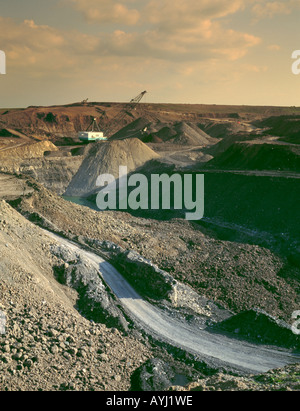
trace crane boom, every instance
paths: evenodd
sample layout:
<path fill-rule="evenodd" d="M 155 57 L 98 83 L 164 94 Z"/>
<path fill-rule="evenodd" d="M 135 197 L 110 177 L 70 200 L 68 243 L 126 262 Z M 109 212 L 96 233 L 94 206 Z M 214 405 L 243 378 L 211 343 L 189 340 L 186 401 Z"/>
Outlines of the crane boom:
<path fill-rule="evenodd" d="M 129 102 L 135 104 L 136 104 L 140 102 L 143 97 L 147 92 L 148 91 L 144 91 L 141 93 L 136 97 Z"/>
<path fill-rule="evenodd" d="M 133 110 L 147 92 L 148 91 L 144 91 L 136 97 L 132 99 L 129 103 L 125 103 L 126 105 L 118 114 L 113 117 L 109 124 L 103 130 L 103 132 L 101 132 L 98 124 L 96 118 L 93 118 L 88 128 L 85 132 L 81 131 L 78 134 L 78 136 L 81 141 L 88 142 L 103 140 L 107 140 L 107 138 L 111 137 L 117 130 L 120 124 L 121 120 Z M 106 115 L 105 111 L 103 111 L 99 121 L 101 121 Z"/>
<path fill-rule="evenodd" d="M 120 122 L 126 115 L 130 113 L 142 99 L 147 92 L 148 91 L 144 91 L 141 93 L 136 97 L 132 99 L 129 103 L 125 103 L 126 105 L 122 111 L 118 113 L 115 117 L 113 117 L 111 121 L 111 125 L 107 126 L 104 130 L 104 135 L 108 137 L 111 137 L 115 132 L 118 127 Z"/>

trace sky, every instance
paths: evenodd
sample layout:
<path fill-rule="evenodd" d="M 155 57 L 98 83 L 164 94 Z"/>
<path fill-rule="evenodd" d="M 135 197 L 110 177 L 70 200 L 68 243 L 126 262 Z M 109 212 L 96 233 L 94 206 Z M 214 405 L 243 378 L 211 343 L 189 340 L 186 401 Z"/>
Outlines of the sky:
<path fill-rule="evenodd" d="M 299 94 L 300 76 L 292 73 L 292 52 L 300 49 L 300 0 L 89 0 L 0 0 L 0 49 L 6 53 L 6 74 L 0 74 L 0 107 L 4 108 L 75 103 L 89 97 L 89 101 L 108 102 L 128 102 L 144 90 L 148 92 L 142 102 L 159 103 L 216 104 L 299 106 Z"/>

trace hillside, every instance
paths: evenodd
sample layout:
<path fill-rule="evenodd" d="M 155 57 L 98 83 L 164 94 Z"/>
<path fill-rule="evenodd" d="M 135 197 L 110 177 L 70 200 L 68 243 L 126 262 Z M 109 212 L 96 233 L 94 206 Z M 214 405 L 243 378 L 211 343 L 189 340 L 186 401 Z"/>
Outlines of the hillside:
<path fill-rule="evenodd" d="M 91 322 L 79 313 L 77 306 L 79 295 L 75 290 L 59 283 L 55 277 L 54 267 L 64 263 L 52 250 L 55 242 L 43 233 L 41 229 L 30 223 L 4 202 L 0 200 L 0 212 L 1 280 L 0 285 L 1 299 L 0 310 L 5 311 L 7 320 L 5 336 L 0 335 L 0 391 L 17 391 L 21 390 L 38 391 L 90 390 L 93 386 L 93 390 L 129 390 L 131 383 L 130 378 L 133 371 L 150 356 L 149 350 L 140 342 L 131 336 L 122 335 L 119 331 L 107 328 L 105 324 Z"/>
<path fill-rule="evenodd" d="M 300 170 L 300 148 L 296 145 L 290 145 L 278 142 L 268 143 L 262 141 L 258 143 L 252 142 L 233 142 L 226 151 L 224 142 L 223 144 L 219 143 L 219 154 L 215 155 L 214 159 L 207 163 L 206 167 L 212 167 L 228 169 L 247 170 L 277 170 L 299 172 Z M 214 150 L 213 146 L 209 153 L 218 153 L 218 150 Z M 224 147 L 224 151 L 222 150 L 222 146 Z"/>
<path fill-rule="evenodd" d="M 297 285 L 296 277 L 299 270 L 285 258 L 265 248 L 247 244 L 247 237 L 240 236 L 236 243 L 234 239 L 238 235 L 231 230 L 231 239 L 225 240 L 225 234 L 220 230 L 221 241 L 217 236 L 218 230 L 214 231 L 199 224 L 187 222 L 183 219 L 160 220 L 133 216 L 127 213 L 110 211 L 100 213 L 89 208 L 70 203 L 44 189 L 40 188 L 16 206 L 24 215 L 31 216 L 34 221 L 51 221 L 60 231 L 81 239 L 88 238 L 104 241 L 111 241 L 127 249 L 136 251 L 178 279 L 190 285 L 198 292 L 232 310 L 238 312 L 255 307 L 259 307 L 274 315 L 288 320 L 291 311 L 297 307 Z M 282 226 L 278 226 L 282 214 L 274 215 L 274 210 L 281 205 L 277 202 L 269 211 L 267 220 L 265 210 L 258 211 L 265 202 L 273 199 L 272 191 L 264 197 L 258 191 L 258 196 L 250 201 L 257 179 L 249 177 L 249 183 L 243 185 L 243 176 L 237 176 L 231 191 L 227 189 L 232 176 L 218 175 L 218 181 L 213 175 L 207 174 L 207 203 L 208 217 L 218 215 L 225 221 L 248 224 L 262 230 L 267 228 L 271 220 L 275 233 L 293 222 L 292 215 L 285 214 L 286 220 L 282 221 Z M 293 206 L 297 208 L 297 192 L 295 198 L 291 198 L 287 208 Z M 261 188 L 262 192 L 269 183 L 270 179 L 264 179 Z M 282 185 L 287 193 L 296 186 L 292 184 L 285 188 L 283 180 Z M 217 185 L 219 196 L 212 189 L 213 183 Z M 293 230 L 299 233 L 299 226 L 293 224 Z M 242 196 L 242 201 L 238 204 L 235 199 Z M 240 216 L 239 221 L 234 217 L 238 212 Z M 253 186 L 248 193 L 248 184 Z M 258 198 L 262 199 L 260 203 L 256 203 Z M 238 191 L 243 187 L 243 192 Z M 275 181 L 272 187 L 276 187 Z M 284 202 L 281 196 L 279 200 Z"/>
<path fill-rule="evenodd" d="M 281 140 L 287 142 L 296 144 L 300 144 L 300 116 L 298 115 L 289 116 L 272 116 L 267 118 L 260 121 L 255 121 L 254 124 L 258 127 L 265 129 L 265 134 L 281 137 Z"/>
<path fill-rule="evenodd" d="M 30 107 L 22 109 L 4 109 L 0 110 L 0 129 L 13 129 L 18 130 L 30 137 L 49 139 L 53 142 L 57 143 L 66 137 L 71 138 L 76 138 L 78 130 L 86 130 L 90 123 L 92 118 L 96 118 L 102 128 L 110 125 L 115 117 L 119 113 L 123 110 L 126 110 L 126 103 L 116 103 L 92 102 L 85 105 L 79 103 L 69 104 L 61 106 L 39 107 Z M 159 121 L 168 123 L 172 122 L 189 121 L 201 123 L 203 119 L 238 119 L 242 119 L 246 121 L 262 120 L 267 117 L 294 114 L 298 109 L 286 107 L 234 106 L 211 105 L 199 104 L 150 104 L 140 103 L 133 112 L 127 113 L 118 126 L 120 129 L 138 118 L 145 116 L 155 122 Z"/>

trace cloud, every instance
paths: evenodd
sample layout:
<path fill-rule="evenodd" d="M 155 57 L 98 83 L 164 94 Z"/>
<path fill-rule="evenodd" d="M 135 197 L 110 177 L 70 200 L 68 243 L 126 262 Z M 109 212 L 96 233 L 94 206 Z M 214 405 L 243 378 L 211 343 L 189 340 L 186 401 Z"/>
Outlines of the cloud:
<path fill-rule="evenodd" d="M 163 89 L 174 97 L 171 84 L 177 84 L 178 91 L 185 80 L 189 82 L 191 89 L 194 82 L 199 81 L 199 73 L 202 73 L 200 81 L 208 83 L 214 71 L 214 81 L 220 77 L 223 69 L 227 67 L 229 79 L 237 61 L 245 56 L 250 49 L 260 44 L 261 39 L 251 33 L 230 29 L 230 16 L 244 9 L 244 2 L 239 0 L 198 0 L 174 1 L 167 0 L 160 2 L 156 0 L 118 0 L 63 0 L 74 6 L 90 23 L 94 23 L 93 29 L 83 33 L 85 25 L 80 25 L 80 30 L 75 29 L 71 30 L 42 25 L 33 20 L 16 21 L 12 19 L 0 17 L 0 43 L 7 56 L 7 79 L 24 77 L 33 84 L 38 79 L 52 95 L 63 90 L 69 86 L 72 93 L 76 94 L 79 89 L 104 90 L 109 96 L 111 87 L 116 90 L 116 99 L 123 88 L 130 92 L 131 88 L 156 90 Z M 108 23 L 103 31 L 103 22 Z"/>
<path fill-rule="evenodd" d="M 260 43 L 260 39 L 252 34 L 244 33 L 224 27 L 221 19 L 244 9 L 245 1 L 239 0 L 233 0 L 229 2 L 225 0 L 184 0 L 149 0 L 139 9 L 140 17 L 139 23 L 143 23 L 143 27 L 137 25 L 133 31 L 116 30 L 108 41 L 110 51 L 119 55 L 150 56 L 157 59 L 165 59 L 174 61 L 189 60 L 202 60 L 221 57 L 233 60 L 243 57 L 247 53 L 248 49 Z"/>
<path fill-rule="evenodd" d="M 130 8 L 126 5 L 133 3 L 133 0 L 66 0 L 73 5 L 75 9 L 82 13 L 87 21 L 91 23 L 98 23 L 107 24 L 116 23 L 130 26 L 134 25 L 139 21 L 140 17 L 140 13 L 134 8 Z"/>
<path fill-rule="evenodd" d="M 107 57 L 122 58 L 143 58 L 175 62 L 220 59 L 236 60 L 244 56 L 250 48 L 260 43 L 260 39 L 253 35 L 224 28 L 221 22 L 208 18 L 208 15 L 221 16 L 236 9 L 240 2 L 236 2 L 235 7 L 229 7 L 222 11 L 216 8 L 210 9 L 204 8 L 205 13 L 192 24 L 179 25 L 170 23 L 168 29 L 162 24 L 153 24 L 133 30 L 117 30 L 92 34 L 83 33 L 77 30 L 64 30 L 44 25 L 38 25 L 32 20 L 26 20 L 20 23 L 8 18 L 0 18 L 1 29 L 0 36 L 0 42 L 5 48 L 10 66 L 23 68 L 30 67 L 31 74 L 45 75 L 51 71 L 58 71 L 73 67 L 73 71 L 77 71 L 89 61 L 89 67 L 95 62 Z M 215 5 L 221 5 L 221 1 L 215 1 Z M 153 21 L 150 13 L 149 20 Z M 155 0 L 151 0 L 152 7 Z M 181 11 L 181 6 L 178 2 L 178 6 Z"/>
<path fill-rule="evenodd" d="M 84 63 L 86 56 L 93 56 L 96 51 L 100 48 L 101 40 L 95 36 L 88 35 L 77 31 L 67 31 L 61 30 L 45 25 L 38 25 L 32 20 L 25 20 L 19 24 L 12 19 L 0 17 L 0 43 L 6 52 L 8 73 L 21 72 L 29 74 L 31 76 L 46 77 L 52 73 L 60 77 L 69 76 L 79 68 Z"/>
<path fill-rule="evenodd" d="M 161 59 L 175 62 L 213 59 L 211 58 L 235 60 L 244 56 L 250 47 L 256 46 L 260 43 L 260 39 L 256 36 L 227 29 L 223 29 L 221 25 L 215 22 L 203 21 L 197 28 L 183 29 L 166 32 L 156 28 L 148 30 L 143 33 L 128 33 L 119 30 L 107 37 L 107 46 L 110 53 L 120 56 L 141 56 L 150 57 L 154 59 Z"/>
<path fill-rule="evenodd" d="M 281 47 L 279 45 L 275 44 L 272 44 L 268 46 L 268 49 L 271 51 L 277 51 L 281 50 Z"/>
<path fill-rule="evenodd" d="M 170 28 L 178 30 L 190 27 L 195 27 L 202 21 L 222 18 L 235 13 L 244 8 L 244 1 L 240 0 L 234 0 L 230 1 L 224 0 L 200 0 L 196 1 L 192 0 L 167 0 L 163 1 L 159 0 L 150 0 L 145 8 L 145 14 L 144 18 L 153 24 L 158 25 L 162 29 L 168 30 Z"/>
<path fill-rule="evenodd" d="M 185 28 L 188 26 L 197 26 L 200 20 L 215 19 L 225 17 L 245 8 L 245 0 L 198 0 L 199 1 L 191 0 L 119 0 L 62 0 L 67 4 L 71 5 L 74 9 L 80 12 L 89 23 L 118 24 L 132 26 L 140 24 L 149 23 L 167 30 L 171 28 Z M 252 0 L 246 0 L 247 2 Z"/>
<path fill-rule="evenodd" d="M 299 0 L 272 1 L 261 0 L 255 4 L 252 8 L 252 12 L 256 17 L 258 19 L 268 18 L 272 18 L 277 15 L 287 15 L 291 14 L 293 10 L 300 8 L 300 4 Z"/>

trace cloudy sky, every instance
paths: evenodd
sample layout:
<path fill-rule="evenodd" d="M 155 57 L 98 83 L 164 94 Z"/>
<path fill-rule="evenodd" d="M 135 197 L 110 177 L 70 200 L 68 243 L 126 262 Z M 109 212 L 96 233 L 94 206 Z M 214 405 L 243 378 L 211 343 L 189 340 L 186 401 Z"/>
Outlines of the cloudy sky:
<path fill-rule="evenodd" d="M 144 90 L 148 91 L 144 102 L 271 105 L 299 106 L 300 76 L 292 73 L 292 51 L 300 49 L 300 0 L 80 0 L 0 0 L 0 49 L 6 53 L 7 63 L 7 75 L 0 75 L 0 107 L 23 107 L 34 105 L 66 104 L 87 98 L 91 101 L 128 101 Z"/>

